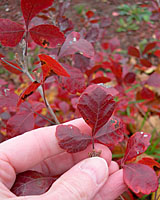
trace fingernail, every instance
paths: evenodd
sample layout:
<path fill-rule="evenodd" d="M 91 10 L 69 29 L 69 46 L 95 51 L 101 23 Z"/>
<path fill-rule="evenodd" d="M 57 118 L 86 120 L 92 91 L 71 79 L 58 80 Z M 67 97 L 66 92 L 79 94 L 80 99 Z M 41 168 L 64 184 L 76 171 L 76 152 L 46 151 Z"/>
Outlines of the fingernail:
<path fill-rule="evenodd" d="M 104 183 L 105 181 L 108 177 L 108 167 L 107 162 L 103 159 L 99 157 L 94 157 L 92 158 L 88 158 L 87 160 L 83 161 L 84 162 L 80 165 L 80 169 L 84 172 L 88 174 L 98 185 Z"/>

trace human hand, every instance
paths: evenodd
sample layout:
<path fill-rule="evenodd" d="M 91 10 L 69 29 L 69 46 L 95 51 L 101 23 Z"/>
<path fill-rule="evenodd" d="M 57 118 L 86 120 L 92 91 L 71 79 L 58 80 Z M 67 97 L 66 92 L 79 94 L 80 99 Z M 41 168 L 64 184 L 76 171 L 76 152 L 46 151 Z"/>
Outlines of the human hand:
<path fill-rule="evenodd" d="M 0 199 L 5 200 L 9 199 L 16 200 L 84 200 L 113 200 L 115 199 L 126 190 L 126 186 L 123 181 L 123 170 L 119 170 L 118 165 L 113 161 L 111 161 L 112 156 L 110 151 L 106 146 L 99 144 L 95 144 L 95 150 L 102 150 L 101 156 L 102 158 L 97 157 L 87 158 L 88 152 L 91 152 L 92 147 L 90 146 L 85 150 L 79 153 L 71 154 L 64 152 L 64 150 L 59 147 L 55 134 L 56 126 L 52 126 L 50 127 L 46 127 L 34 130 L 4 142 L 0 144 Z M 51 187 L 45 194 L 32 196 L 18 197 L 9 190 L 15 182 L 16 174 L 26 171 L 31 169 L 39 171 L 48 176 L 55 176 L 64 173 Z M 83 119 L 77 119 L 64 124 L 72 124 L 78 127 L 81 131 L 90 133 L 91 131 L 90 127 L 85 123 Z"/>

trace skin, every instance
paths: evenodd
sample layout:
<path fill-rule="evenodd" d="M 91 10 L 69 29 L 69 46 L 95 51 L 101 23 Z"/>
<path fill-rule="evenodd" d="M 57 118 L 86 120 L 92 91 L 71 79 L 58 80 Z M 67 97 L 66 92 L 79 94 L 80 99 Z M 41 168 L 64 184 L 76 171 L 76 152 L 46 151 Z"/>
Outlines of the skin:
<path fill-rule="evenodd" d="M 59 147 L 57 140 L 55 136 L 56 126 L 52 126 L 50 127 L 46 127 L 34 130 L 4 142 L 0 144 L 0 200 L 5 200 L 56 200 L 114 200 L 127 189 L 127 188 L 123 181 L 123 169 L 120 170 L 115 161 L 111 161 L 112 155 L 110 151 L 106 146 L 99 144 L 95 144 L 95 150 L 102 150 L 101 157 L 88 158 L 88 152 L 91 152 L 92 147 L 90 146 L 85 150 L 78 153 L 72 154 L 67 153 Z M 49 176 L 63 174 L 51 187 L 45 194 L 37 196 L 38 195 L 32 196 L 18 197 L 11 192 L 10 189 L 14 183 L 16 178 L 16 174 L 30 169 L 39 171 Z M 78 127 L 82 132 L 90 134 L 92 129 L 85 123 L 83 119 L 77 119 L 64 124 L 71 124 Z"/>

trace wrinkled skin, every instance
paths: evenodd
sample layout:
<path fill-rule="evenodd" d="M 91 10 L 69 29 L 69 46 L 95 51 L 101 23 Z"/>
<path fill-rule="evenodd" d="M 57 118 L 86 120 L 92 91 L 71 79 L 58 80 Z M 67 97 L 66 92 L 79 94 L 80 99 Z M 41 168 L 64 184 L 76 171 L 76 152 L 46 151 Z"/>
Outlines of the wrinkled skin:
<path fill-rule="evenodd" d="M 127 188 L 123 181 L 123 170 L 119 170 L 118 165 L 113 161 L 111 161 L 112 156 L 110 150 L 106 147 L 100 144 L 95 144 L 95 150 L 102 150 L 101 157 L 103 158 L 88 158 L 88 152 L 91 152 L 91 145 L 85 150 L 79 153 L 71 154 L 64 152 L 64 150 L 59 147 L 55 134 L 56 126 L 52 126 L 34 130 L 4 142 L 0 144 L 0 199 L 3 200 L 54 200 L 114 200 L 127 189 Z M 49 176 L 58 175 L 64 173 L 51 187 L 45 194 L 38 196 L 37 195 L 33 196 L 18 197 L 10 191 L 10 189 L 14 183 L 17 173 L 23 172 L 30 169 L 36 170 Z M 82 119 L 77 119 L 64 124 L 72 124 L 78 127 L 83 132 L 88 133 L 92 132 L 90 128 Z"/>

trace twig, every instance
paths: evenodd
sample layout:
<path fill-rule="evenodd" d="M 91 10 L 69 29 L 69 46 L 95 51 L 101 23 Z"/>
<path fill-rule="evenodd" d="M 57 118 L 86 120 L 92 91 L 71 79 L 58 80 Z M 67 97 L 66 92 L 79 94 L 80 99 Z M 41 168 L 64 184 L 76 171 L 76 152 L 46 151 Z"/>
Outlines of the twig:
<path fill-rule="evenodd" d="M 46 98 L 46 105 L 51 115 L 56 123 L 56 124 L 60 124 L 60 123 L 52 109 L 48 101 L 47 100 Z M 45 102 L 45 100 L 42 87 L 41 85 L 38 89 L 38 90 L 40 94 L 44 100 Z M 23 72 L 25 73 L 32 82 L 34 82 L 34 80 L 28 71 Z"/>
<path fill-rule="evenodd" d="M 144 111 L 140 108 L 138 104 L 135 104 L 135 105 L 138 110 L 142 115 L 144 118 L 146 116 Z M 148 123 L 153 130 L 155 130 L 156 133 L 159 137 L 159 134 L 157 130 L 149 119 L 148 118 Z"/>
<path fill-rule="evenodd" d="M 55 125 L 55 123 L 47 118 L 41 114 L 35 111 L 34 112 L 34 113 L 44 119 L 49 122 L 53 125 Z"/>

